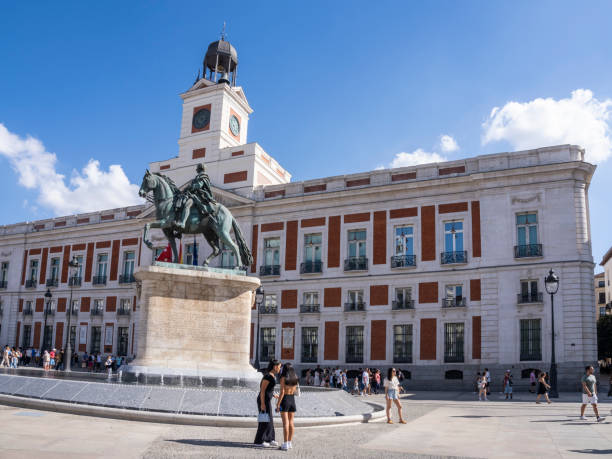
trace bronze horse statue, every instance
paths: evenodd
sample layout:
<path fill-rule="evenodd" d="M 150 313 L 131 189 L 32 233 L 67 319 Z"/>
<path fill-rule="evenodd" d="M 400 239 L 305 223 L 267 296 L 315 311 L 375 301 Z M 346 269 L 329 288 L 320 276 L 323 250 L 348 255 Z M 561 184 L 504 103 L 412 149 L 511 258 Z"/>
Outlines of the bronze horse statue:
<path fill-rule="evenodd" d="M 153 202 L 156 208 L 156 221 L 145 224 L 143 238 L 144 244 L 152 250 L 153 246 L 148 237 L 151 228 L 160 228 L 168 240 L 172 250 L 173 262 L 178 264 L 179 256 L 176 245 L 176 238 L 180 238 L 182 234 L 202 234 L 212 248 L 212 252 L 205 260 L 202 266 L 208 266 L 209 262 L 221 253 L 221 242 L 231 248 L 240 267 L 246 267 L 252 263 L 252 255 L 242 234 L 239 226 L 229 210 L 220 203 L 215 203 L 216 211 L 216 218 L 211 218 L 207 215 L 202 213 L 196 206 L 192 206 L 184 228 L 180 228 L 177 223 L 180 219 L 180 211 L 177 207 L 177 202 L 183 193 L 170 178 L 160 173 L 151 173 L 147 168 L 138 194 L 146 199 L 148 192 L 153 192 Z M 232 228 L 237 242 L 234 242 L 230 234 Z"/>

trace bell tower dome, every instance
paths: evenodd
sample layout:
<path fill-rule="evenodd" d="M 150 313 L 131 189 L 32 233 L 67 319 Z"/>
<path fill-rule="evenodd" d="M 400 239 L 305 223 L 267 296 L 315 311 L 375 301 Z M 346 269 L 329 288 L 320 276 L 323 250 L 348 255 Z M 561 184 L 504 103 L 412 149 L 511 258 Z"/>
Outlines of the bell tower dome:
<path fill-rule="evenodd" d="M 224 39 L 223 33 L 221 39 L 210 44 L 207 50 L 203 63 L 204 77 L 215 83 L 226 83 L 233 87 L 236 86 L 237 69 L 238 65 L 238 59 L 236 50 L 229 42 Z"/>

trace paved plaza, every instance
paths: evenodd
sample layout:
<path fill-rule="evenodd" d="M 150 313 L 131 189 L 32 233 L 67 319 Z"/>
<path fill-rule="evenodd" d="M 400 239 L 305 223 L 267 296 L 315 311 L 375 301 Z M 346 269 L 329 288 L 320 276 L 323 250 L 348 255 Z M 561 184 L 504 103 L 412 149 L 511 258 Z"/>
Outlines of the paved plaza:
<path fill-rule="evenodd" d="M 505 402 L 501 394 L 492 394 L 490 402 L 477 402 L 473 393 L 441 392 L 421 392 L 405 395 L 402 401 L 408 425 L 388 425 L 384 422 L 327 427 L 302 428 L 297 430 L 294 449 L 289 452 L 256 448 L 252 444 L 254 429 L 203 427 L 158 424 L 89 417 L 0 406 L 0 458 L 60 458 L 111 457 L 140 458 L 217 457 L 347 457 L 547 457 L 603 457 L 612 454 L 612 402 L 602 393 L 601 414 L 609 417 L 602 423 L 596 423 L 591 411 L 587 411 L 589 421 L 579 421 L 579 394 L 565 393 L 551 405 L 536 405 L 531 394 L 518 394 L 513 401 Z M 281 423 L 277 419 L 277 440 L 282 438 Z M 368 400 L 383 403 L 383 396 L 371 396 Z"/>

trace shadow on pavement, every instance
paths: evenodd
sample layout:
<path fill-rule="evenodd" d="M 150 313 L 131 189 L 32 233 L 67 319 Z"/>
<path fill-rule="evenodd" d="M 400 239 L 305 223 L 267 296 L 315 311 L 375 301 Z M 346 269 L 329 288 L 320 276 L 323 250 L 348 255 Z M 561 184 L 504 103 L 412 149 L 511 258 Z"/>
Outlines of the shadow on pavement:
<path fill-rule="evenodd" d="M 571 452 L 587 454 L 600 454 L 611 455 L 612 453 L 612 449 L 604 449 L 606 450 L 600 449 L 583 449 L 581 450 L 568 450 Z"/>
<path fill-rule="evenodd" d="M 243 448 L 262 449 L 262 447 L 251 443 L 239 442 L 235 442 L 220 440 L 209 440 L 187 439 L 167 439 L 164 441 L 169 442 L 178 443 L 187 445 L 198 446 L 218 447 L 239 448 Z"/>

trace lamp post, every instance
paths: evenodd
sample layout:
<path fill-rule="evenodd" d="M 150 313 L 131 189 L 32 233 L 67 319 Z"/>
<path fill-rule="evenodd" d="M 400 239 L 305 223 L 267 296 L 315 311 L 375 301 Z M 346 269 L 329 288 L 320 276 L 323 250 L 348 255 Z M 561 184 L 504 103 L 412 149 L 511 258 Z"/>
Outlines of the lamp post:
<path fill-rule="evenodd" d="M 551 355 L 550 378 L 550 387 L 551 385 L 549 396 L 552 398 L 558 398 L 557 377 L 557 371 L 555 357 L 555 337 L 554 314 L 554 295 L 557 293 L 559 285 L 559 278 L 551 268 L 548 275 L 544 280 L 545 288 L 548 294 L 550 294 L 551 304 L 551 327 L 552 331 L 551 346 Z"/>
<path fill-rule="evenodd" d="M 70 372 L 71 370 L 72 348 L 70 336 L 71 332 L 72 301 L 73 295 L 73 289 L 74 283 L 73 279 L 75 270 L 79 268 L 79 264 L 77 260 L 74 256 L 69 263 L 70 272 L 69 275 L 70 297 L 69 304 L 67 309 L 68 321 L 67 333 L 64 357 L 64 371 Z"/>
<path fill-rule="evenodd" d="M 254 368 L 259 371 L 260 367 L 259 358 L 259 345 L 260 323 L 260 312 L 261 306 L 263 302 L 264 296 L 264 292 L 263 287 L 259 286 L 256 291 L 255 296 L 255 300 L 257 311 L 257 325 L 256 344 L 254 366 Z"/>
<path fill-rule="evenodd" d="M 52 296 L 52 294 L 49 287 L 44 295 L 47 301 L 46 300 L 46 305 L 44 313 L 44 321 L 43 338 L 41 347 L 40 351 L 41 359 L 42 361 L 42 355 L 44 351 L 44 347 L 46 343 L 47 337 L 47 321 L 50 304 Z"/>

